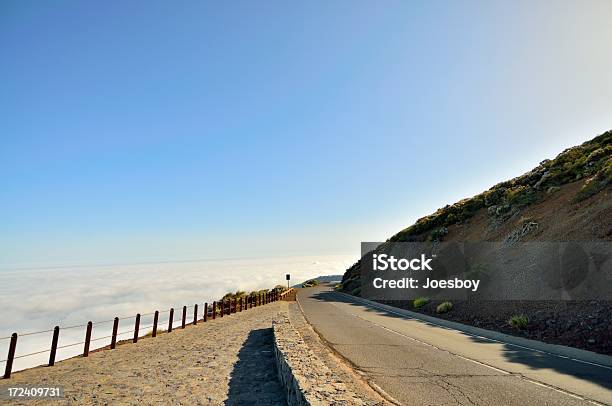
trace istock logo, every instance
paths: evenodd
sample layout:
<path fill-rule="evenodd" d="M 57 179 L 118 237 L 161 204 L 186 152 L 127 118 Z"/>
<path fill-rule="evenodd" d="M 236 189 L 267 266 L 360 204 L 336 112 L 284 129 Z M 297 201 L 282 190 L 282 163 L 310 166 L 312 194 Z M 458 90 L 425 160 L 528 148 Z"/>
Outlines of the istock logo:
<path fill-rule="evenodd" d="M 389 256 L 386 254 L 373 254 L 373 270 L 378 270 L 382 271 L 389 270 L 398 271 L 415 270 L 413 271 L 422 270 L 433 270 L 429 264 L 432 260 L 432 258 L 426 258 L 425 254 L 421 254 L 420 258 L 409 259 L 403 258 L 396 259 L 393 255 Z"/>

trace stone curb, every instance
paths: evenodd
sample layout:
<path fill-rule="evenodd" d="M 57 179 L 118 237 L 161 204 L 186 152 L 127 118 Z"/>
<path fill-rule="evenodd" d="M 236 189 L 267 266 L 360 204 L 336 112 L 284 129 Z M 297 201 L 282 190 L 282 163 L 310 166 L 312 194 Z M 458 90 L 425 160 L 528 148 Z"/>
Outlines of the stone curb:
<path fill-rule="evenodd" d="M 319 405 L 365 405 L 364 401 L 355 394 L 347 390 L 346 386 L 338 378 L 312 351 L 304 341 L 298 332 L 291 324 L 287 315 L 280 315 L 273 323 L 275 359 L 280 382 L 286 393 L 288 406 Z"/>
<path fill-rule="evenodd" d="M 475 336 L 484 338 L 527 349 L 581 362 L 590 363 L 610 368 L 612 367 L 612 356 L 610 356 L 580 349 L 559 345 L 546 343 L 534 340 L 514 336 L 499 332 L 484 329 L 430 316 L 415 312 L 383 304 L 366 299 L 354 296 L 341 292 L 335 292 L 354 301 L 395 314 L 420 320 L 439 326 L 454 329 Z"/>

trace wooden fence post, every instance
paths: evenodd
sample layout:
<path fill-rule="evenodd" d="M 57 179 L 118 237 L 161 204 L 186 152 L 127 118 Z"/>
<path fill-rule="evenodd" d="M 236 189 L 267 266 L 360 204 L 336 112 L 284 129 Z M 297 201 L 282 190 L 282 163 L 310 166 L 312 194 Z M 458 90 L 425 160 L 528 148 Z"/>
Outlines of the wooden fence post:
<path fill-rule="evenodd" d="M 172 307 L 170 310 L 169 321 L 168 332 L 169 334 L 172 330 L 173 318 L 174 314 L 174 310 Z"/>
<path fill-rule="evenodd" d="M 194 315 L 193 324 L 195 325 L 197 324 L 198 314 L 198 304 L 195 304 L 194 307 Z"/>
<path fill-rule="evenodd" d="M 181 327 L 183 329 L 185 328 L 186 320 L 186 315 L 187 307 L 185 306 L 183 306 L 182 318 L 182 322 Z"/>
<path fill-rule="evenodd" d="M 90 344 L 92 329 L 92 323 L 90 320 L 87 324 L 85 340 L 84 346 L 83 357 L 88 357 L 89 353 Z"/>
<path fill-rule="evenodd" d="M 55 361 L 56 353 L 58 344 L 59 332 L 60 329 L 59 326 L 55 326 L 54 328 L 51 347 L 48 366 L 53 366 Z"/>
<path fill-rule="evenodd" d="M 135 323 L 134 332 L 133 343 L 137 343 L 139 334 L 139 330 L 141 314 L 140 316 L 139 312 L 136 316 Z"/>
<path fill-rule="evenodd" d="M 115 349 L 118 330 L 119 318 L 117 317 L 114 318 L 113 326 L 110 348 L 113 349 Z"/>
<path fill-rule="evenodd" d="M 216 317 L 216 301 L 213 301 L 212 310 L 212 319 L 214 320 Z"/>
<path fill-rule="evenodd" d="M 155 311 L 154 316 L 154 321 L 153 326 L 152 337 L 156 337 L 157 333 L 158 320 L 159 316 L 159 311 Z"/>
<path fill-rule="evenodd" d="M 17 341 L 17 337 L 18 337 L 17 333 L 13 333 L 11 336 L 8 353 L 5 370 L 4 379 L 10 379 L 13 364 L 15 353 Z"/>
<path fill-rule="evenodd" d="M 208 316 L 208 304 L 209 303 L 205 302 L 204 307 L 204 314 L 203 321 L 206 322 L 207 322 Z"/>

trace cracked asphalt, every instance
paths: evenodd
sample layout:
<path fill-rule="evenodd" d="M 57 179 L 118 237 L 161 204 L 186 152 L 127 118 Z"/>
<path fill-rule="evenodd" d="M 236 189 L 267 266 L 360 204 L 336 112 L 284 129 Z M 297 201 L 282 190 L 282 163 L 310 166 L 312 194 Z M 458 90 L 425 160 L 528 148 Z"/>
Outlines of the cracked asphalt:
<path fill-rule="evenodd" d="M 331 291 L 329 287 L 321 286 L 315 288 L 301 289 L 298 294 L 298 301 L 308 321 L 333 350 L 343 357 L 376 388 L 398 403 L 408 405 L 579 405 L 597 403 L 612 404 L 612 370 L 502 343 L 471 336 L 458 331 L 397 315 L 372 307 Z"/>

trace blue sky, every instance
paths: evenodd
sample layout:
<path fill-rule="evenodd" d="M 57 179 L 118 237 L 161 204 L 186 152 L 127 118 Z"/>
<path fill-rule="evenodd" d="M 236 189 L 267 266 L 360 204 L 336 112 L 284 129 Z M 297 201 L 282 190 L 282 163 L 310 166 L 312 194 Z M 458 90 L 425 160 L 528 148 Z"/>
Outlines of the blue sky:
<path fill-rule="evenodd" d="M 0 264 L 133 261 L 240 256 L 359 253 L 359 241 L 383 240 L 433 210 L 525 172 L 545 158 L 612 128 L 612 53 L 608 52 L 612 33 L 612 3 L 607 1 L 465 2 L 336 1 L 332 2 L 153 2 L 3 1 L 0 5 L 0 224 Z"/>

